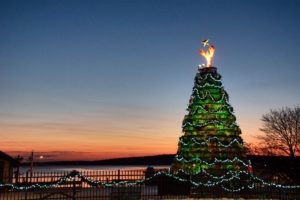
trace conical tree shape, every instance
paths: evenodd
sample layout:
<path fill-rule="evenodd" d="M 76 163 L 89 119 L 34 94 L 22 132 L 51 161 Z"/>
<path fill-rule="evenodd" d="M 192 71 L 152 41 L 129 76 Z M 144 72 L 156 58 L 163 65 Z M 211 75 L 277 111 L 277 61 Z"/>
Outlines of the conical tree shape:
<path fill-rule="evenodd" d="M 203 170 L 210 173 L 217 174 L 222 174 L 231 170 L 236 171 L 244 169 L 247 165 L 245 162 L 245 152 L 243 146 L 243 139 L 240 137 L 241 131 L 239 127 L 236 123 L 236 118 L 233 113 L 233 109 L 230 105 L 228 95 L 224 89 L 221 80 L 221 75 L 217 73 L 217 69 L 214 67 L 205 67 L 200 69 L 195 78 L 193 90 L 188 108 L 188 113 L 184 118 L 182 127 L 184 135 L 180 137 L 178 145 L 178 150 L 172 166 L 172 170 L 183 170 L 188 173 L 195 174 L 199 173 Z"/>

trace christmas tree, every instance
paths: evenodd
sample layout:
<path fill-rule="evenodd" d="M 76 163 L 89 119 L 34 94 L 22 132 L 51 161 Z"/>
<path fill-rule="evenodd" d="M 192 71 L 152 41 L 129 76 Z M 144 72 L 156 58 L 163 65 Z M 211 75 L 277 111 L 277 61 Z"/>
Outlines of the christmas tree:
<path fill-rule="evenodd" d="M 233 113 L 233 109 L 229 102 L 229 97 L 222 84 L 221 79 L 221 75 L 217 73 L 217 68 L 212 66 L 212 59 L 215 50 L 214 46 L 209 46 L 207 40 L 203 41 L 204 47 L 208 46 L 208 51 L 200 50 L 200 54 L 207 59 L 207 65 L 199 67 L 199 71 L 195 76 L 193 90 L 187 110 L 188 114 L 184 118 L 182 127 L 184 135 L 180 137 L 178 145 L 178 150 L 172 165 L 172 170 L 176 171 L 181 170 L 191 174 L 197 174 L 203 171 L 216 174 L 222 174 L 229 171 L 237 171 L 245 169 L 248 166 L 245 163 L 245 152 L 243 146 L 243 141 L 240 136 L 241 132 L 240 128 L 236 123 L 236 118 Z"/>

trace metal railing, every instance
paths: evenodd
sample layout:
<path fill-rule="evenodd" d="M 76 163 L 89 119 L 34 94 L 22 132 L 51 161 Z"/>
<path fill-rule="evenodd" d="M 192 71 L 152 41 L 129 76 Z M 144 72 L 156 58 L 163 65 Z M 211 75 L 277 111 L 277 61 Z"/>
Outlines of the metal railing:
<path fill-rule="evenodd" d="M 26 173 L 14 179 L 13 184 L 8 187 L 0 188 L 0 200 L 40 200 L 44 199 L 53 200 L 61 200 L 65 199 L 80 200 L 110 199 L 115 200 L 146 199 L 179 199 L 188 197 L 191 198 L 228 198 L 285 199 L 300 199 L 300 189 L 287 189 L 272 187 L 267 187 L 261 183 L 253 184 L 251 189 L 246 187 L 242 190 L 238 191 L 226 191 L 223 186 L 211 187 L 192 187 L 189 181 L 194 181 L 192 177 L 184 177 L 187 181 L 180 181 L 171 176 L 165 176 L 163 172 L 160 176 L 156 176 L 152 178 L 155 173 L 168 171 L 165 169 L 151 171 L 141 170 L 110 170 L 71 172 L 64 171 L 50 172 L 42 172 Z M 235 187 L 240 188 L 246 184 L 242 181 L 237 181 Z M 38 186 L 40 187 L 32 187 L 32 185 Z"/>

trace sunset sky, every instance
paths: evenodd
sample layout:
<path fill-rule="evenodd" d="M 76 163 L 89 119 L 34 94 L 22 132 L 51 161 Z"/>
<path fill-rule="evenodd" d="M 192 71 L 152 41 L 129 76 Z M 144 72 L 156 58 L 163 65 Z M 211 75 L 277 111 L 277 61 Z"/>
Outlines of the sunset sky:
<path fill-rule="evenodd" d="M 216 48 L 214 63 L 222 77 L 223 84 L 230 97 L 229 102 L 233 107 L 245 141 L 249 143 L 255 142 L 261 126 L 261 116 L 270 110 L 287 106 L 294 106 L 300 103 L 300 12 L 300 1 L 287 0 L 277 1 L 230 1 L 184 0 L 180 1 L 136 0 L 93 1 L 61 0 L 26 1 L 0 0 L 0 149 L 14 156 L 18 154 L 26 155 L 33 150 L 39 155 L 44 155 L 44 160 L 96 160 L 106 158 L 176 153 L 182 122 L 192 90 L 194 77 L 197 71 L 197 65 L 204 62 L 199 53 L 202 40 L 208 38 Z"/>

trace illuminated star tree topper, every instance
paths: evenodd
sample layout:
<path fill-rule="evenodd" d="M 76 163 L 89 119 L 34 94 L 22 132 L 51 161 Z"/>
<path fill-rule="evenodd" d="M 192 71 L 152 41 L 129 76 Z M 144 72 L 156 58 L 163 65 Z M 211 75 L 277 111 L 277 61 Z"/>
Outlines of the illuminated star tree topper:
<path fill-rule="evenodd" d="M 215 51 L 215 47 L 214 46 L 209 44 L 209 40 L 207 39 L 206 39 L 202 41 L 203 47 L 204 47 L 208 46 L 208 50 L 204 51 L 206 50 L 202 49 L 200 51 L 200 55 L 201 55 L 205 58 L 207 63 L 206 66 L 207 67 L 212 67 L 212 59 Z"/>

